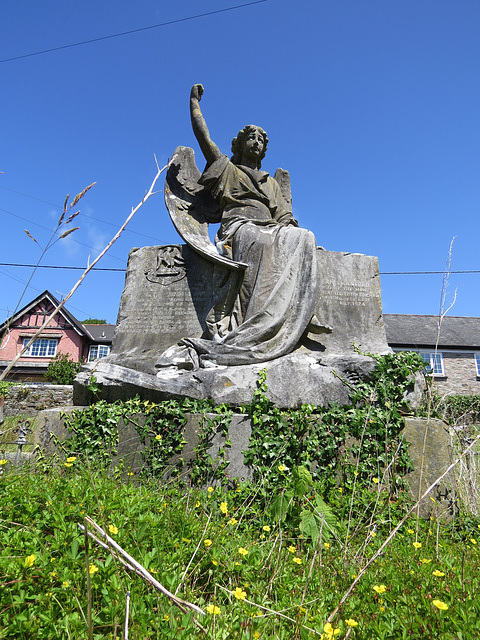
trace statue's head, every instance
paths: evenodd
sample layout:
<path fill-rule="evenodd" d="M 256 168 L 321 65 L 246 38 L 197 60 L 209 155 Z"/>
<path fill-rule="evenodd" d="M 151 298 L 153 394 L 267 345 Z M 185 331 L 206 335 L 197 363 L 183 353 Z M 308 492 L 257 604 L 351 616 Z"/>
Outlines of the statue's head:
<path fill-rule="evenodd" d="M 254 125 L 247 125 L 242 129 L 232 141 L 232 154 L 231 161 L 235 164 L 241 164 L 243 152 L 244 151 L 245 143 L 252 132 L 259 132 L 263 140 L 263 148 L 258 161 L 258 168 L 260 170 L 261 162 L 265 156 L 268 143 L 268 138 L 266 132 L 261 127 Z"/>

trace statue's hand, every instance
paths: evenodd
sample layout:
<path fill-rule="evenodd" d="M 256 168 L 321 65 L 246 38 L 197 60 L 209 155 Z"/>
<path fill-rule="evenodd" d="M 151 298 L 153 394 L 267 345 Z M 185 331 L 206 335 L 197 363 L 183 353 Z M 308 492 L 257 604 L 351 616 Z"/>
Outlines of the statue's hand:
<path fill-rule="evenodd" d="M 203 94 L 204 93 L 204 89 L 202 84 L 194 84 L 191 90 L 191 95 L 190 97 L 199 101 L 200 101 Z"/>

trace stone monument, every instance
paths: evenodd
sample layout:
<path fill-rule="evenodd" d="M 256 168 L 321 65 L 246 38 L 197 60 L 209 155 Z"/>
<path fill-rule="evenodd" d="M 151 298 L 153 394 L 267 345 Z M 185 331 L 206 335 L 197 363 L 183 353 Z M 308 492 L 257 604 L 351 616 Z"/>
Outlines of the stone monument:
<path fill-rule="evenodd" d="M 281 408 L 296 408 L 305 403 L 324 405 L 333 402 L 348 403 L 350 387 L 373 371 L 374 360 L 358 352 L 381 353 L 389 352 L 384 330 L 377 258 L 356 254 L 332 252 L 318 248 L 312 232 L 299 227 L 291 212 L 290 174 L 280 168 L 273 177 L 260 169 L 269 141 L 262 128 L 249 124 L 232 140 L 232 159 L 222 154 L 212 139 L 199 106 L 204 87 L 195 84 L 191 91 L 190 108 L 193 131 L 207 163 L 202 175 L 197 169 L 192 148 L 177 147 L 168 171 L 164 198 L 173 223 L 186 244 L 131 249 L 111 356 L 83 367 L 75 382 L 74 403 L 81 404 L 87 401 L 86 387 L 92 374 L 103 387 L 104 398 L 111 400 L 136 395 L 155 401 L 174 397 L 211 398 L 217 403 L 244 404 L 251 401 L 260 369 L 267 369 L 268 396 Z M 214 244 L 209 239 L 208 224 L 221 222 Z"/>

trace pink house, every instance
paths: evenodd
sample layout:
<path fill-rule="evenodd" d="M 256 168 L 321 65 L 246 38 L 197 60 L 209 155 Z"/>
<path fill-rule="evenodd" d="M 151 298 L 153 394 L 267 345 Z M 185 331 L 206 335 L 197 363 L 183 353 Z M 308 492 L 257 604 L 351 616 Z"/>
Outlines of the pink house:
<path fill-rule="evenodd" d="M 41 381 L 48 365 L 56 355 L 68 353 L 71 359 L 78 361 L 92 360 L 109 355 L 115 325 L 98 324 L 100 325 L 81 324 L 67 309 L 62 308 L 20 359 L 10 373 L 9 379 L 17 381 Z M 0 371 L 4 370 L 9 363 L 22 349 L 59 303 L 49 291 L 45 291 L 0 326 Z"/>

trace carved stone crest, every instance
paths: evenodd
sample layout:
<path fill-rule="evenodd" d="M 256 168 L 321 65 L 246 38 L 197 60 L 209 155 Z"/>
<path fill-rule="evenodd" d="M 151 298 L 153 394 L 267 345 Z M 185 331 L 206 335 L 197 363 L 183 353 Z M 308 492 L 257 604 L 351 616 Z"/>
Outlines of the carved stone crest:
<path fill-rule="evenodd" d="M 148 281 L 166 286 L 183 279 L 186 275 L 185 261 L 179 247 L 175 245 L 166 245 L 159 248 L 156 257 L 156 262 L 155 267 L 145 271 L 145 275 Z"/>

